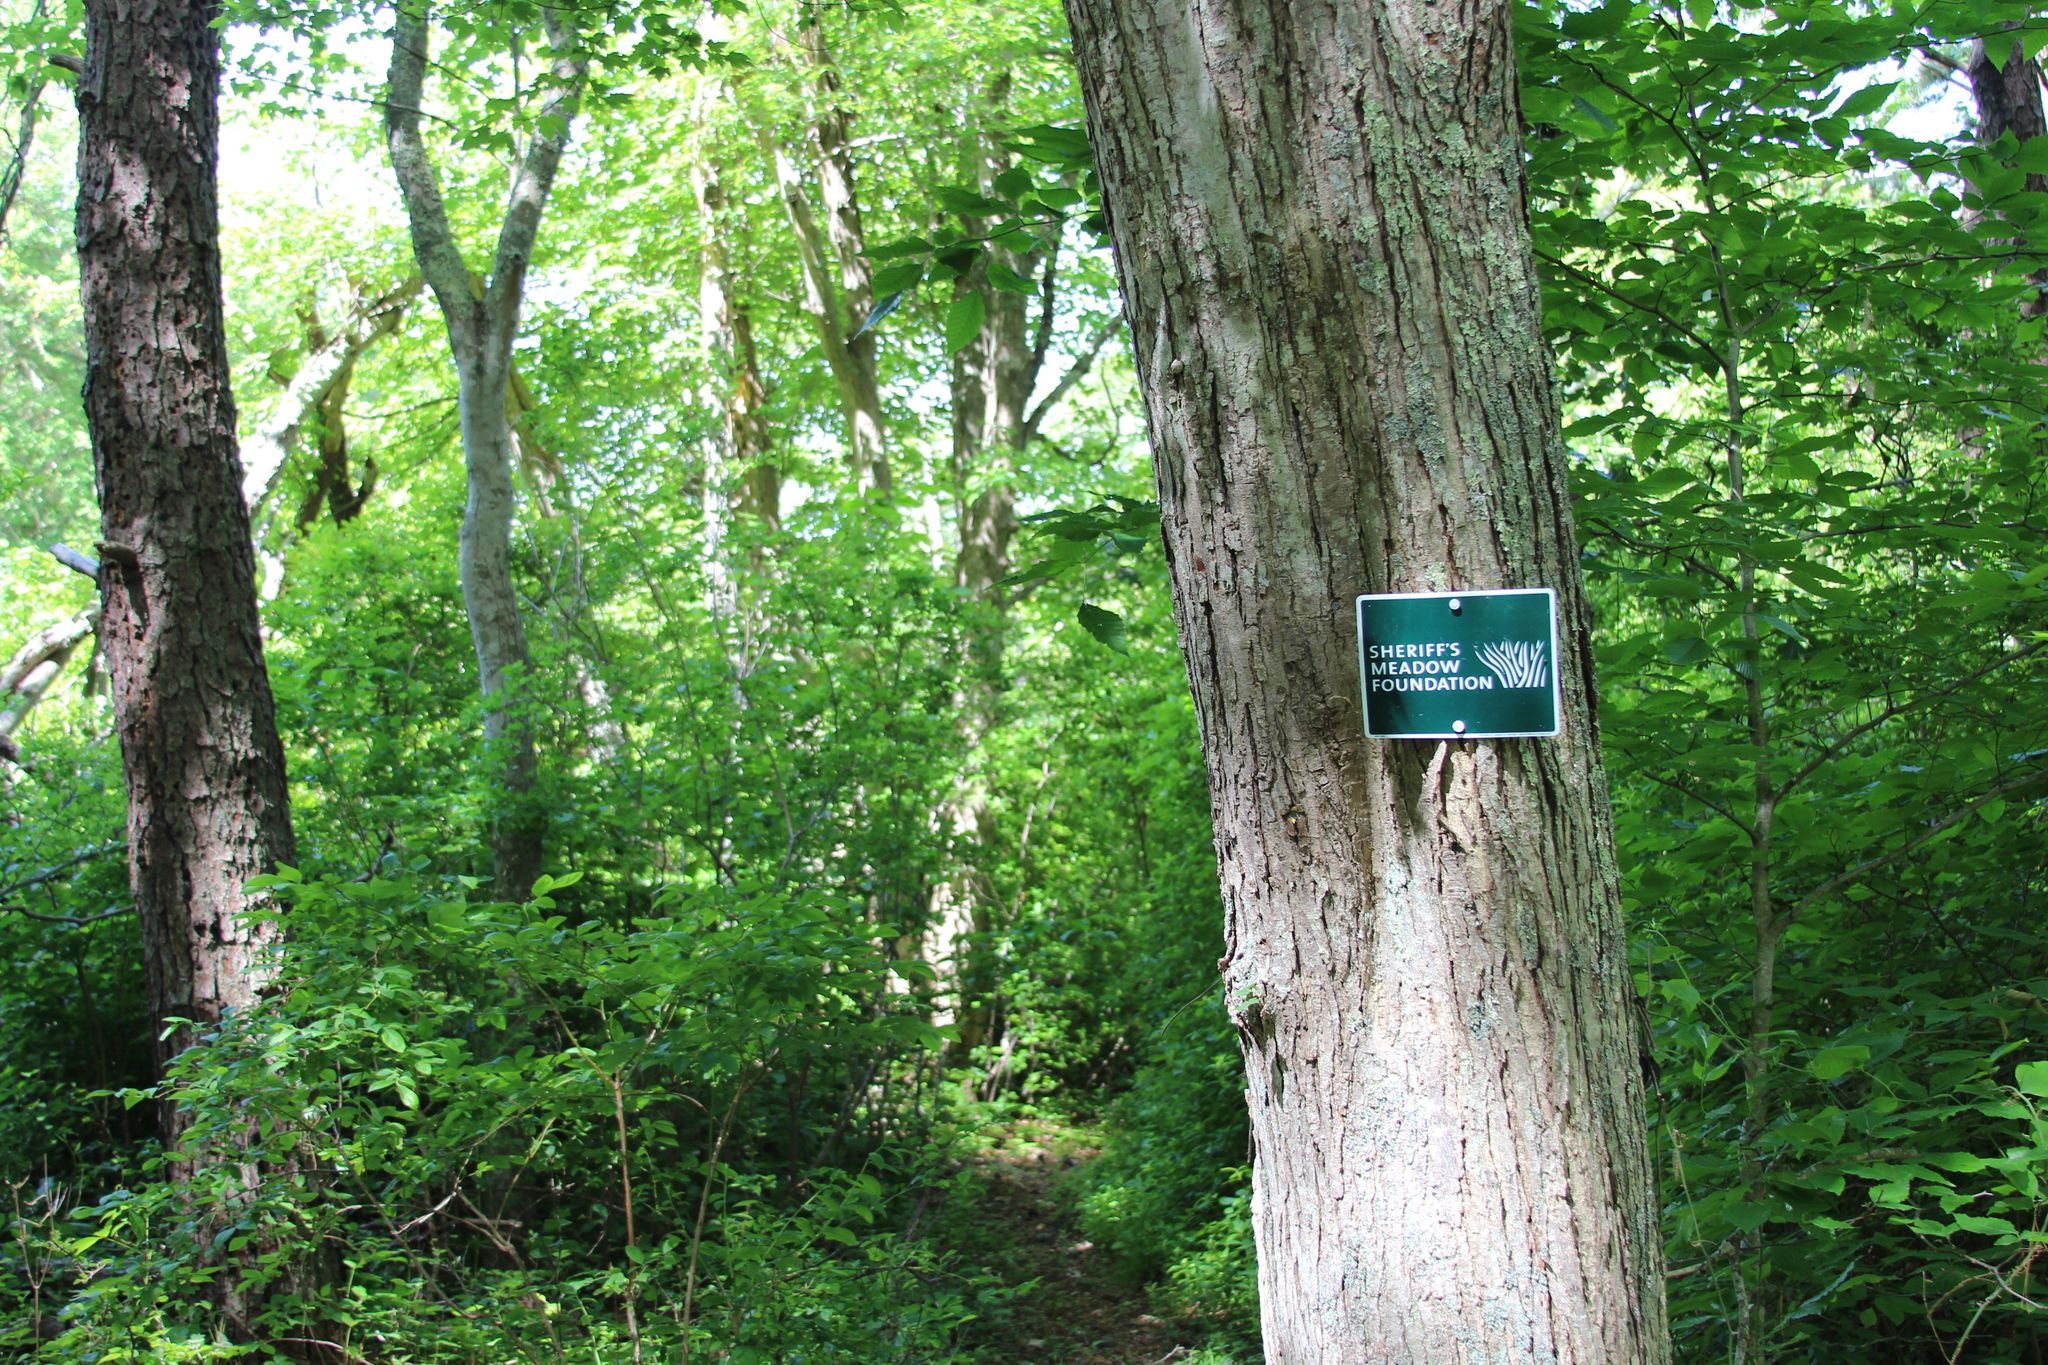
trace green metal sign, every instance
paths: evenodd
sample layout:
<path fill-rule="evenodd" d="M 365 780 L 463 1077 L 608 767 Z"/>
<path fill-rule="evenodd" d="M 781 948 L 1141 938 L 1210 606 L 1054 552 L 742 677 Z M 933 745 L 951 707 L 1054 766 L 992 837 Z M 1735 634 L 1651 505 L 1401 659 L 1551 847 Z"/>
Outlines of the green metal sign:
<path fill-rule="evenodd" d="M 1550 588 L 1451 593 L 1368 594 L 1357 598 L 1361 673 L 1368 738 L 1465 739 L 1555 736 L 1560 728 L 1555 592 Z"/>

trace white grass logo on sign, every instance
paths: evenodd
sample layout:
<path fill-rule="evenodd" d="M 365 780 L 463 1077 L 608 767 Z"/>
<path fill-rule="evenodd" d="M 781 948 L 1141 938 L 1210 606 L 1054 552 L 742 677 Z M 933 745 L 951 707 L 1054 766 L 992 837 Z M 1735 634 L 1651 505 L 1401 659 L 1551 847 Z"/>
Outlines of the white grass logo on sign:
<path fill-rule="evenodd" d="M 1499 680 L 1504 688 L 1529 689 L 1547 686 L 1546 647 L 1541 641 L 1486 643 L 1477 651 L 1481 661 Z"/>

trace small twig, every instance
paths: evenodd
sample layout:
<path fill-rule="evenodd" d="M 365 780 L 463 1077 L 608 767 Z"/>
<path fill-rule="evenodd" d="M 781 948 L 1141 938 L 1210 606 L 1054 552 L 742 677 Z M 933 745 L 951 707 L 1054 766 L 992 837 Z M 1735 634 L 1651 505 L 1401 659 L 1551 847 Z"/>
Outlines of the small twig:
<path fill-rule="evenodd" d="M 100 561 L 61 542 L 50 545 L 50 552 L 60 563 L 97 582 L 101 569 Z"/>
<path fill-rule="evenodd" d="M 281 1336 L 270 1339 L 276 1342 L 304 1344 L 339 1353 L 350 1362 L 361 1362 L 361 1365 L 372 1365 L 370 1359 L 334 1341 L 319 1338 L 292 1336 Z"/>
<path fill-rule="evenodd" d="M 32 911 L 19 904 L 0 905 L 0 911 L 10 911 L 38 921 L 72 927 L 83 927 L 130 912 L 130 906 L 117 906 L 91 916 L 81 917 L 54 915 Z"/>
<path fill-rule="evenodd" d="M 78 852 L 68 859 L 0 887 L 0 899 L 46 884 L 76 866 L 125 847 L 124 841 L 113 840 Z"/>
<path fill-rule="evenodd" d="M 396 1234 L 400 1236 L 429 1221 L 436 1216 L 458 1197 L 460 1190 L 460 1183 L 458 1179 L 449 1194 L 425 1212 L 396 1228 Z"/>
<path fill-rule="evenodd" d="M 740 1104 L 758 1073 L 751 1073 L 742 1077 L 725 1112 L 711 1150 L 691 1237 L 680 1323 L 683 1334 L 680 1344 L 680 1360 L 687 1365 L 690 1353 L 689 1331 L 693 1321 L 696 1284 L 700 1253 L 708 1216 L 710 1199 L 717 1180 L 718 1167 Z M 760 1065 L 765 1069 L 766 1060 Z"/>
<path fill-rule="evenodd" d="M 1083 352 L 1027 416 L 1022 429 L 1023 441 L 1028 443 L 1038 438 L 1042 424 L 1065 396 L 1089 371 L 1103 348 L 1124 322 L 1119 315 L 1098 328 Z"/>

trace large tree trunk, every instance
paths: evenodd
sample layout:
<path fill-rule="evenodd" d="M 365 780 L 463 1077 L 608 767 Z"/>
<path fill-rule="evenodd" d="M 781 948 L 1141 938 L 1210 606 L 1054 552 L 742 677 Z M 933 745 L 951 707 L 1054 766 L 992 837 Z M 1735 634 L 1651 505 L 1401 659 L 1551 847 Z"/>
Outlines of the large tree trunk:
<path fill-rule="evenodd" d="M 461 436 L 469 490 L 459 542 L 460 577 L 486 706 L 485 750 L 502 792 L 491 835 L 496 892 L 512 900 L 526 896 L 541 869 L 546 821 L 537 790 L 539 766 L 532 705 L 517 698 L 512 683 L 531 659 L 511 570 L 517 445 L 511 409 L 512 355 L 528 269 L 543 212 L 569 136 L 588 66 L 570 11 L 543 4 L 540 14 L 551 52 L 552 91 L 513 178 L 488 280 L 480 282 L 467 267 L 448 218 L 437 174 L 420 130 L 430 30 L 426 12 L 408 0 L 396 9 L 385 115 L 387 145 L 408 215 L 415 256 L 443 314 L 456 371 Z"/>
<path fill-rule="evenodd" d="M 128 790 L 128 848 L 159 1067 L 224 1016 L 253 1003 L 268 981 L 276 922 L 252 918 L 245 882 L 294 857 L 283 756 L 262 650 L 249 519 L 243 500 L 223 325 L 216 194 L 218 39 L 213 6 L 168 0 L 88 0 L 85 68 L 76 91 L 80 120 L 77 232 L 86 346 L 85 399 L 102 513 L 100 629 Z M 167 1100 L 159 1112 L 175 1178 L 226 1165 L 245 1186 L 258 1177 L 235 1141 L 181 1150 L 182 1114 Z M 256 1308 L 232 1263 L 213 1280 L 212 1296 L 236 1338 L 247 1340 Z"/>
<path fill-rule="evenodd" d="M 1202 730 L 1228 921 L 1227 1002 L 1244 1046 L 1255 1148 L 1254 1213 L 1267 1358 L 1274 1365 L 1473 1361 L 1615 1364 L 1666 1359 L 1659 1237 L 1607 797 L 1592 718 L 1588 609 L 1577 570 L 1558 413 L 1528 245 L 1508 6 L 1316 0 L 1068 0 L 1147 407 L 1179 628 Z M 1550 741 L 1366 741 L 1352 601 L 1358 592 L 1556 586 L 1561 616 L 1564 733 Z"/>
<path fill-rule="evenodd" d="M 76 91 L 80 115 L 78 235 L 87 363 L 85 397 L 102 511 L 101 626 L 129 794 L 129 845 L 152 1014 L 208 1024 L 255 999 L 266 978 L 262 954 L 275 926 L 247 918 L 243 882 L 293 857 L 284 766 L 258 626 L 249 520 L 243 500 L 223 328 L 216 195 L 218 43 L 213 6 L 166 0 L 91 0 L 87 7 L 86 69 Z M 180 1026 L 157 1043 L 160 1061 L 183 1049 L 194 1030 Z"/>

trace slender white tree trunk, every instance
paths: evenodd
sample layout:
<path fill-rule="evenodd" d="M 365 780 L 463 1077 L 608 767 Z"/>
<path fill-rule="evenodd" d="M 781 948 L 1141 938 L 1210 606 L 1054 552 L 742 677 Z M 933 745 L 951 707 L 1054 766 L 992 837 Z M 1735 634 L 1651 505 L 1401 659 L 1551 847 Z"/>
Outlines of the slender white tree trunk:
<path fill-rule="evenodd" d="M 436 170 L 420 131 L 431 26 L 417 0 L 402 0 L 395 16 L 385 115 L 387 146 L 407 210 L 416 261 L 443 314 L 455 369 L 468 494 L 460 537 L 460 573 L 486 707 L 485 748 L 503 791 L 492 834 L 496 890 L 506 898 L 524 898 L 539 872 L 544 851 L 545 814 L 538 805 L 538 751 L 530 708 L 521 706 L 511 683 L 531 657 L 511 572 L 511 540 L 516 501 L 513 473 L 517 447 L 510 405 L 511 356 L 539 223 L 565 148 L 589 65 L 570 11 L 543 4 L 540 14 L 551 52 L 552 92 L 512 181 L 487 281 L 470 272 L 450 225 Z"/>

